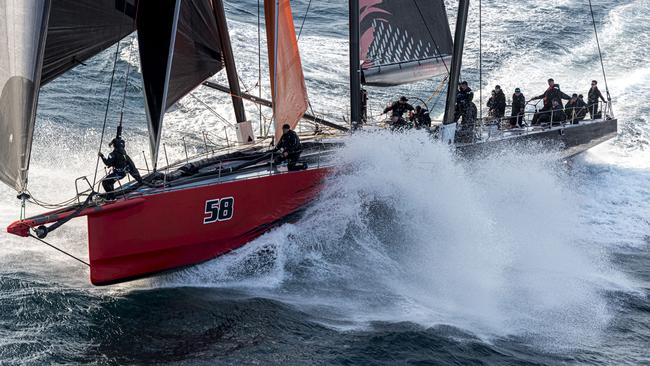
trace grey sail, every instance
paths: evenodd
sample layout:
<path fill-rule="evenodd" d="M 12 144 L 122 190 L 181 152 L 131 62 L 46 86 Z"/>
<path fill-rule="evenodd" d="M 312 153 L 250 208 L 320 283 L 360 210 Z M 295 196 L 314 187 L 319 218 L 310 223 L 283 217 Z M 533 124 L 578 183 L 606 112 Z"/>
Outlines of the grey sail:
<path fill-rule="evenodd" d="M 38 96 L 40 87 L 91 57 L 113 45 L 125 36 L 134 31 L 134 18 L 137 0 L 6 0 L 0 2 L 0 84 L 0 180 L 19 191 L 26 189 Z"/>
<path fill-rule="evenodd" d="M 26 188 L 37 104 L 49 8 L 51 4 L 50 0 L 5 0 L 0 3 L 0 70 L 0 180 L 21 192 Z"/>
<path fill-rule="evenodd" d="M 362 82 L 367 85 L 376 86 L 390 86 L 411 83 L 447 73 L 453 50 L 453 44 L 445 7 L 443 0 L 360 0 L 360 55 L 362 72 Z"/>

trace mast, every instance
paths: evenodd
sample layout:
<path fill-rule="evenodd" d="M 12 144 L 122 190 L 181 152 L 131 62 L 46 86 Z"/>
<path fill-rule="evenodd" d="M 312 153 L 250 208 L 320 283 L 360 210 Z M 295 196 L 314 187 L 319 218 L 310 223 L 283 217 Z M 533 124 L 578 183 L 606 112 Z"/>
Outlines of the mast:
<path fill-rule="evenodd" d="M 443 124 L 450 124 L 454 122 L 454 115 L 458 85 L 462 63 L 462 57 L 464 45 L 469 7 L 469 0 L 459 0 L 459 5 L 455 32 L 453 53 L 452 60 L 452 64 L 450 72 L 449 85 L 447 97 L 445 116 L 443 120 Z"/>
<path fill-rule="evenodd" d="M 355 129 L 358 124 L 361 123 L 361 103 L 360 99 L 361 95 L 360 84 L 361 84 L 360 71 L 359 38 L 360 40 L 359 7 L 359 0 L 349 0 L 349 25 L 350 29 L 349 33 L 350 55 L 350 99 L 351 123 L 352 129 Z"/>
<path fill-rule="evenodd" d="M 231 44 L 224 6 L 222 0 L 213 0 L 213 8 L 215 19 L 216 19 L 223 57 L 228 80 L 232 96 L 233 105 L 235 113 L 236 120 L 239 124 L 246 121 L 245 112 L 241 96 L 241 92 Z"/>

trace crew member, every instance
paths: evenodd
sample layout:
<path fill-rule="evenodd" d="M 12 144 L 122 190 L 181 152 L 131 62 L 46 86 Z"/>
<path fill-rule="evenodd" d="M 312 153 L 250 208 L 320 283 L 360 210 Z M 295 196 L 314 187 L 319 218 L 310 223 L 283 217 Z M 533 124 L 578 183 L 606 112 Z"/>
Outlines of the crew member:
<path fill-rule="evenodd" d="M 588 93 L 588 108 L 591 119 L 596 119 L 601 118 L 600 114 L 598 111 L 598 103 L 600 98 L 604 103 L 606 100 L 602 94 L 597 86 L 597 80 L 592 80 L 591 87 Z"/>
<path fill-rule="evenodd" d="M 297 134 L 291 128 L 287 123 L 282 126 L 283 134 L 273 151 L 281 151 L 281 153 L 276 160 L 276 165 L 286 160 L 288 163 L 288 170 L 291 171 L 303 170 L 307 168 L 307 164 L 297 164 L 302 151 L 300 140 Z"/>
<path fill-rule="evenodd" d="M 518 126 L 521 127 L 523 124 L 523 120 L 525 113 L 526 101 L 525 97 L 521 92 L 520 88 L 516 88 L 512 97 L 512 108 L 510 122 L 510 126 L 514 128 Z"/>
<path fill-rule="evenodd" d="M 567 120 L 567 116 L 563 108 L 561 101 L 558 99 L 554 99 L 552 103 L 553 108 L 551 116 L 554 123 L 563 122 Z"/>
<path fill-rule="evenodd" d="M 99 156 L 107 167 L 112 168 L 112 172 L 107 175 L 102 181 L 102 185 L 106 194 L 106 199 L 111 200 L 115 199 L 114 190 L 114 184 L 125 177 L 129 173 L 137 182 L 142 182 L 142 179 L 135 165 L 126 152 L 125 147 L 125 142 L 121 136 L 121 127 L 118 127 L 118 135 L 109 143 L 109 147 L 114 148 L 107 158 L 100 151 Z"/>
<path fill-rule="evenodd" d="M 463 117 L 462 123 L 471 122 L 467 120 L 472 119 L 471 123 L 476 122 L 472 120 L 476 118 L 476 113 L 474 113 L 474 117 L 470 119 L 472 109 L 476 110 L 476 107 L 473 102 L 474 93 L 465 80 L 459 86 L 456 101 L 455 111 L 454 122 L 458 122 L 461 117 Z"/>
<path fill-rule="evenodd" d="M 543 94 L 532 98 L 531 101 L 536 100 L 543 99 L 544 106 L 539 112 L 535 113 L 532 123 L 533 125 L 537 125 L 541 123 L 538 119 L 545 114 L 549 114 L 553 109 L 553 100 L 557 100 L 561 104 L 561 99 L 568 100 L 572 98 L 564 93 L 560 91 L 559 86 L 555 84 L 554 79 L 550 78 L 552 79 L 548 79 L 548 83 L 549 87 Z M 547 118 L 543 118 L 546 120 L 550 120 L 550 116 Z"/>
<path fill-rule="evenodd" d="M 391 124 L 393 128 L 403 127 L 406 125 L 406 121 L 404 120 L 403 116 L 406 112 L 414 110 L 414 107 L 408 103 L 408 99 L 403 95 L 398 101 L 394 102 L 383 111 L 384 114 L 392 111 Z"/>
<path fill-rule="evenodd" d="M 428 109 L 420 107 L 419 105 L 415 107 L 415 112 L 411 114 L 410 118 L 411 122 L 413 122 L 416 129 L 427 128 L 431 128 L 431 120 L 430 115 Z"/>
<path fill-rule="evenodd" d="M 586 110 L 583 111 L 584 107 L 580 101 L 578 98 L 578 94 L 573 93 L 571 100 L 565 105 L 565 112 L 568 120 L 570 120 L 573 124 L 577 124 L 579 121 L 583 120 L 586 113 Z"/>
<path fill-rule="evenodd" d="M 478 112 L 476 105 L 473 102 L 473 92 L 466 81 L 464 81 L 460 84 L 457 96 L 454 118 L 454 122 L 458 122 L 462 116 L 462 119 L 460 125 L 460 130 L 457 131 L 456 136 L 456 142 L 472 142 L 473 140 L 474 129 Z"/>
<path fill-rule="evenodd" d="M 496 91 L 493 90 L 490 97 L 487 102 L 488 112 L 488 118 L 492 119 L 496 119 L 498 113 L 496 103 L 497 105 L 496 96 Z"/>
<path fill-rule="evenodd" d="M 587 103 L 584 101 L 584 97 L 582 94 L 578 95 L 577 103 L 577 107 L 576 118 L 580 121 L 585 119 L 587 113 L 588 107 Z"/>
<path fill-rule="evenodd" d="M 496 85 L 494 90 L 495 94 L 495 106 L 494 104 L 496 118 L 501 118 L 505 116 L 506 102 L 506 98 L 504 93 L 499 85 Z"/>

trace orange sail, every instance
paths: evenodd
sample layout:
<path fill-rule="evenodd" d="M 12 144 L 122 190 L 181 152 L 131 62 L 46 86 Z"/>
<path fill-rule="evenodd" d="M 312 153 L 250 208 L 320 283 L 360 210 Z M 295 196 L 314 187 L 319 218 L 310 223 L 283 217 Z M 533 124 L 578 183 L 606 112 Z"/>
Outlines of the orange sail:
<path fill-rule="evenodd" d="M 293 130 L 308 108 L 308 100 L 301 60 L 294 25 L 290 0 L 264 0 L 267 40 L 275 126 L 275 141 L 278 141 L 282 133 L 281 126 L 286 123 L 290 125 Z"/>

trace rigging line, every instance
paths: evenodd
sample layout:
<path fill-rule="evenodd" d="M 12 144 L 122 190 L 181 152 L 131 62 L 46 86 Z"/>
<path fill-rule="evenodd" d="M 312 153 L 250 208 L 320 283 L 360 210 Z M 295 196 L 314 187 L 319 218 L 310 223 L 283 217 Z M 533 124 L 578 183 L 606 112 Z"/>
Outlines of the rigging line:
<path fill-rule="evenodd" d="M 114 59 L 114 63 L 110 81 L 108 97 L 105 110 L 105 114 L 102 128 L 102 132 L 100 138 L 100 142 L 98 150 L 100 153 L 103 144 L 106 127 L 110 105 L 110 99 L 111 99 L 114 82 L 114 78 L 117 66 L 117 58 L 118 58 L 120 42 L 118 41 Z M 96 181 L 100 158 L 98 155 L 96 161 L 96 166 L 93 181 L 93 186 L 95 185 Z"/>
<path fill-rule="evenodd" d="M 440 49 L 436 41 L 435 40 L 427 22 L 418 4 L 417 5 L 417 0 L 413 0 L 413 2 L 417 9 L 421 19 L 423 22 L 432 41 L 433 42 L 439 57 L 445 68 L 448 74 L 450 71 L 440 51 Z"/>
<path fill-rule="evenodd" d="M 46 245 L 56 250 L 73 259 L 89 267 L 90 267 L 90 264 L 75 256 L 41 239 L 34 235 L 30 233 L 29 236 Z"/>
<path fill-rule="evenodd" d="M 598 49 L 603 76 L 605 84 L 606 92 L 609 101 L 611 102 L 611 98 L 608 86 L 605 68 L 600 44 L 596 24 L 594 12 L 592 5 L 592 1 L 590 0 L 589 0 L 589 4 L 592 20 L 592 22 L 596 39 Z"/>
<path fill-rule="evenodd" d="M 98 151 L 97 153 L 101 152 L 108 116 L 110 105 L 116 70 L 121 40 L 119 40 L 116 45 L 116 49 L 114 58 L 113 63 L 113 67 L 109 89 L 108 97 L 106 105 L 105 113 L 100 141 Z M 92 186 L 94 186 L 96 182 L 97 174 L 99 166 L 100 158 L 98 153 L 96 161 L 96 165 L 93 180 Z M 122 10 L 123 13 L 126 14 L 127 1 L 124 1 L 124 6 Z M 119 30 L 119 34 L 122 35 L 122 30 L 123 22 L 120 22 Z"/>
<path fill-rule="evenodd" d="M 129 53 L 129 61 L 127 61 L 127 68 L 125 74 L 125 83 L 122 97 L 122 101 L 120 113 L 120 118 L 119 125 L 121 126 L 122 124 L 123 116 L 125 105 L 126 95 L 129 84 L 129 80 L 131 68 L 131 56 L 133 49 L 133 44 L 134 38 L 132 38 L 129 47 L 128 51 Z"/>
<path fill-rule="evenodd" d="M 303 28 L 309 12 L 311 6 L 312 0 L 309 0 L 309 2 L 304 16 L 302 20 L 301 26 L 297 37 L 297 42 L 299 42 Z"/>
<path fill-rule="evenodd" d="M 482 121 L 483 119 L 483 101 L 482 90 L 483 84 L 482 61 L 482 0 L 479 0 L 479 104 L 480 102 L 479 111 L 479 120 Z"/>
<path fill-rule="evenodd" d="M 257 27 L 258 49 L 258 96 L 261 100 L 262 96 L 262 72 L 261 49 L 261 0 L 258 0 L 257 5 L 257 12 L 258 10 L 257 18 Z M 262 111 L 262 106 L 258 105 L 259 120 L 260 128 L 260 135 L 264 135 L 264 127 Z"/>
<path fill-rule="evenodd" d="M 236 127 L 226 119 L 220 115 L 212 108 L 206 103 L 199 98 L 193 93 L 189 93 L 189 95 L 195 99 L 200 103 L 209 111 L 213 113 L 219 119 L 230 127 Z"/>

